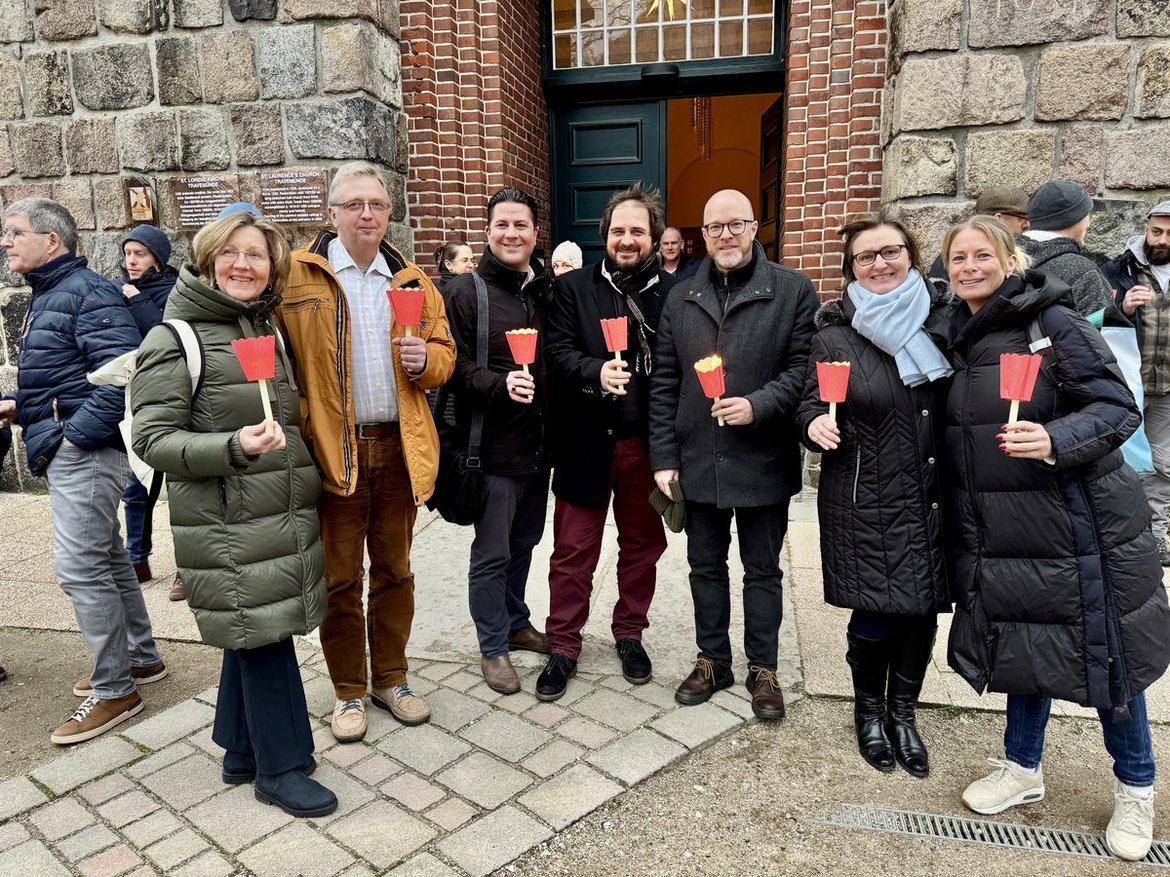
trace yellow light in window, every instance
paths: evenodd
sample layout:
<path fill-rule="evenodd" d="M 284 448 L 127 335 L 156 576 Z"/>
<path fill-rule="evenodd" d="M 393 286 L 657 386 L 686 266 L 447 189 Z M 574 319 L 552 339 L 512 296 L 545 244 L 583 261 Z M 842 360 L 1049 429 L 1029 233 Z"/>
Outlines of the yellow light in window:
<path fill-rule="evenodd" d="M 667 17 L 671 20 L 675 20 L 675 0 L 666 0 L 666 5 Z M 659 0 L 653 0 L 648 10 L 648 16 L 653 14 L 659 8 Z M 680 6 L 686 6 L 686 0 L 679 0 Z"/>

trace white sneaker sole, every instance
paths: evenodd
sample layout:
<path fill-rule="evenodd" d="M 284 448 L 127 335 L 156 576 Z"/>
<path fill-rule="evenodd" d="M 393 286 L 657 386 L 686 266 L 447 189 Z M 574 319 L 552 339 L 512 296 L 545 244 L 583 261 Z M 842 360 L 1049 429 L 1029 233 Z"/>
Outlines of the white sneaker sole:
<path fill-rule="evenodd" d="M 1037 803 L 1045 797 L 1045 786 L 1026 790 L 997 804 L 982 808 L 974 806 L 964 797 L 962 803 L 974 812 L 984 815 L 995 815 L 1017 805 Z"/>
<path fill-rule="evenodd" d="M 59 735 L 52 733 L 50 739 L 51 743 L 59 745 L 67 745 L 82 742 L 97 737 L 115 727 L 119 724 L 141 713 L 144 708 L 144 702 L 140 699 L 137 705 L 128 709 L 112 718 L 103 725 L 80 733 L 69 735 Z"/>

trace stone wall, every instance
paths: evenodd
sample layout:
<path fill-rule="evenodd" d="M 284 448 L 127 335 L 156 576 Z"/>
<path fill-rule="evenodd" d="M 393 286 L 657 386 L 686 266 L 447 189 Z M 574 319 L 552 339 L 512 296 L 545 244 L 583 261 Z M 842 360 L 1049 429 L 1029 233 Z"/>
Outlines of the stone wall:
<path fill-rule="evenodd" d="M 1086 244 L 1094 252 L 1116 255 L 1128 235 L 1139 229 L 1150 204 L 1166 196 L 1170 179 L 1170 44 L 1170 15 L 1165 0 L 891 0 L 889 78 L 885 91 L 882 140 L 885 150 L 882 196 L 917 232 L 927 254 L 935 257 L 946 225 L 969 214 L 978 195 L 994 184 L 1015 184 L 1030 192 L 1046 181 L 1060 176 L 1081 182 L 1096 199 L 1096 211 Z"/>
<path fill-rule="evenodd" d="M 0 206 L 30 195 L 49 195 L 67 205 L 79 222 L 82 251 L 101 274 L 115 275 L 120 255 L 118 242 L 130 222 L 122 188 L 127 177 L 147 177 L 155 186 L 162 225 L 174 238 L 177 261 L 188 249 L 187 235 L 178 233 L 170 182 L 176 177 L 198 174 L 234 175 L 241 199 L 258 199 L 258 172 L 282 167 L 331 166 L 353 158 L 370 159 L 385 168 L 393 200 L 391 238 L 409 251 L 413 238 L 406 220 L 407 122 L 403 107 L 397 0 L 0 0 Z M 12 388 L 15 378 L 16 344 L 29 297 L 20 277 L 12 275 L 0 254 L 0 393 Z M 0 476 L 0 490 L 37 486 L 9 460 Z M 312 229 L 288 229 L 299 244 Z"/>

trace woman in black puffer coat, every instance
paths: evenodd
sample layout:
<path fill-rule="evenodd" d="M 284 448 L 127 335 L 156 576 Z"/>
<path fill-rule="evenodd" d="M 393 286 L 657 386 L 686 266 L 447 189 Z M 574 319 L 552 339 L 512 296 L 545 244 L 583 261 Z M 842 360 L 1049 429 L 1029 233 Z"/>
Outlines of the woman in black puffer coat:
<path fill-rule="evenodd" d="M 1052 697 L 1097 708 L 1118 783 L 1114 813 L 1105 836 L 1108 846 L 1120 858 L 1144 857 L 1152 838 L 1154 766 L 1143 691 L 1161 676 L 1170 661 L 1170 612 L 1140 484 L 1118 449 L 1140 424 L 1140 413 L 1101 335 L 1072 310 L 1072 293 L 1062 281 L 1024 270 L 1025 259 L 1007 229 L 992 218 L 977 217 L 948 231 L 943 247 L 953 287 L 962 300 L 952 324 L 951 354 L 956 372 L 947 404 L 946 450 L 953 481 L 955 616 L 949 644 L 949 664 L 977 690 L 1007 692 L 1006 760 L 992 759 L 996 771 L 966 788 L 963 802 L 978 813 L 993 813 L 1044 797 L 1041 752 Z M 1044 356 L 1032 399 L 1021 404 L 1020 422 L 1004 426 L 1009 403 L 1000 398 L 1000 354 L 1028 354 L 1031 345 Z"/>
<path fill-rule="evenodd" d="M 812 450 L 823 451 L 818 499 L 825 598 L 829 604 L 852 609 L 846 659 L 852 670 L 859 751 L 879 771 L 893 771 L 897 762 L 916 777 L 928 775 L 928 755 L 915 726 L 915 709 L 935 637 L 938 611 L 949 611 L 950 601 L 942 539 L 940 468 L 941 414 L 951 368 L 938 348 L 949 322 L 949 295 L 923 280 L 917 248 L 904 226 L 889 217 L 864 216 L 845 225 L 843 271 L 848 284 L 845 296 L 820 307 L 804 394 L 797 416 L 804 442 Z M 817 362 L 850 362 L 848 392 L 833 424 L 820 397 Z"/>

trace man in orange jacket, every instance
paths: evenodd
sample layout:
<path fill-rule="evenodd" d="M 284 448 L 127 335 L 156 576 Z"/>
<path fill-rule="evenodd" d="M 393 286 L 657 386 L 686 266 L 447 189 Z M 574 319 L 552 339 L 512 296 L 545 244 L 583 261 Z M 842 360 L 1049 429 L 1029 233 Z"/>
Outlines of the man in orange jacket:
<path fill-rule="evenodd" d="M 276 316 L 297 364 L 304 422 L 303 434 L 322 471 L 324 490 L 319 505 L 329 607 L 319 634 L 337 699 L 330 728 L 338 742 L 362 740 L 367 730 L 364 699 L 369 681 L 371 701 L 408 726 L 427 722 L 431 710 L 407 683 L 406 647 L 414 614 L 414 581 L 409 552 L 417 509 L 432 493 L 438 466 L 438 439 L 424 390 L 441 386 L 454 372 L 455 350 L 441 296 L 424 273 L 384 240 L 390 217 L 390 197 L 377 166 L 353 161 L 336 169 L 329 192 L 329 216 L 336 232 L 323 231 L 309 246 L 294 251 L 288 286 Z M 426 292 L 421 320 L 410 337 L 392 317 L 386 289 L 419 286 Z M 362 611 L 362 562 L 367 541 L 371 564 L 367 612 Z M 368 629 L 371 680 L 367 680 L 366 647 Z"/>

